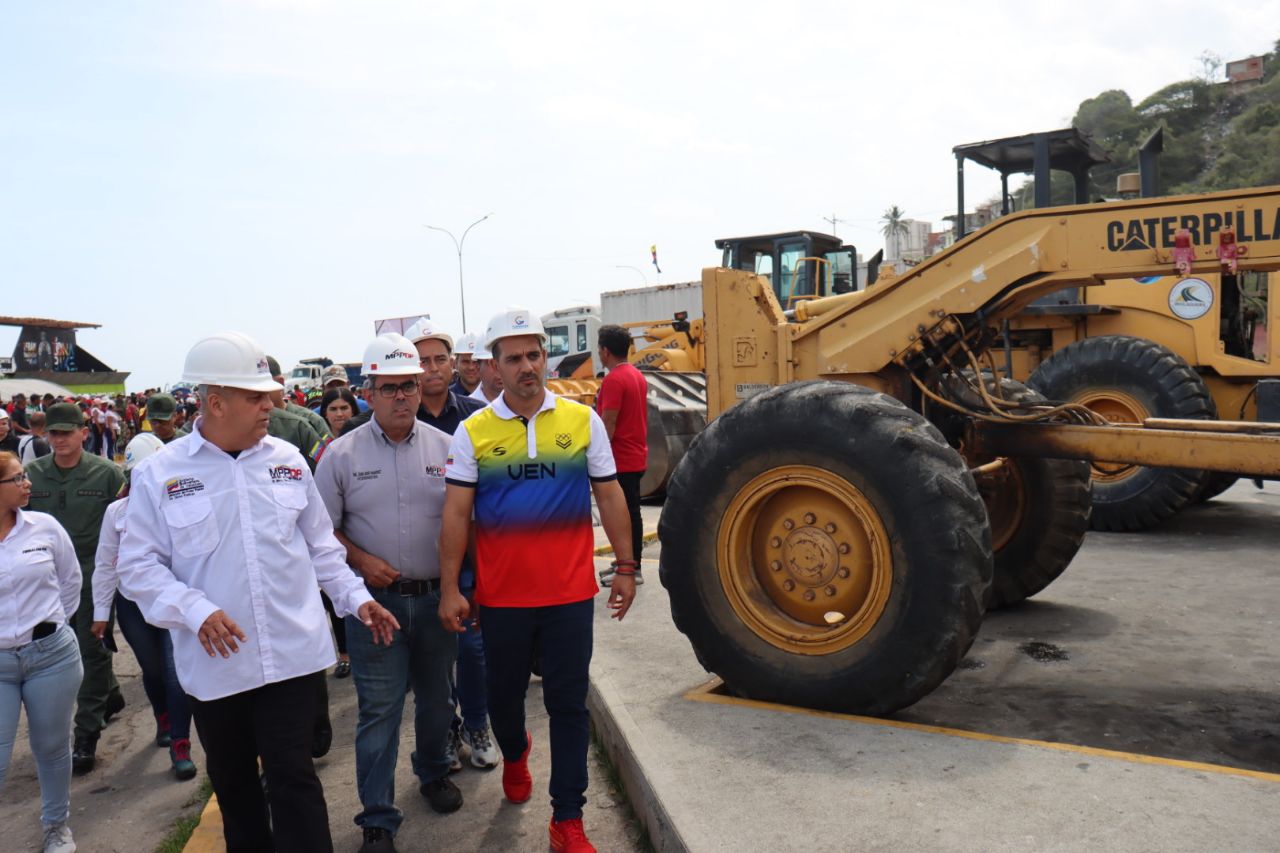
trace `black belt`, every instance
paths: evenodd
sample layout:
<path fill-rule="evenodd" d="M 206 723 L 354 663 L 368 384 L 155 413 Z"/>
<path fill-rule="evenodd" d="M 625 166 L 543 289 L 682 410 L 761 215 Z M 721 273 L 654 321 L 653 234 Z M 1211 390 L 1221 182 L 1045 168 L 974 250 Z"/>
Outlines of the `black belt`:
<path fill-rule="evenodd" d="M 39 623 L 33 628 L 32 635 L 32 641 L 43 639 L 54 634 L 59 626 L 55 623 L 46 621 Z"/>
<path fill-rule="evenodd" d="M 388 591 L 404 597 L 420 596 L 432 592 L 438 592 L 440 585 L 439 579 L 415 580 L 402 579 L 393 583 L 388 587 Z"/>

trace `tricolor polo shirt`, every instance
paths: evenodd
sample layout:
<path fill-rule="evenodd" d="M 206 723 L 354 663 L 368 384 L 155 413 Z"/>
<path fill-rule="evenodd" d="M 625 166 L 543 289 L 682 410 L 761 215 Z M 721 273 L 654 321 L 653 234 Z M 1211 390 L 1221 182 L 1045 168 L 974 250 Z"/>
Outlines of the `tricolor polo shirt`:
<path fill-rule="evenodd" d="M 494 607 L 536 607 L 572 603 L 593 597 L 598 591 L 595 572 L 590 483 L 616 479 L 616 471 L 605 426 L 593 409 L 546 391 L 541 409 L 527 421 L 508 407 L 504 394 L 463 422 L 454 434 L 446 467 L 447 483 L 476 489 L 474 507 L 476 534 L 477 575 L 476 602 Z"/>

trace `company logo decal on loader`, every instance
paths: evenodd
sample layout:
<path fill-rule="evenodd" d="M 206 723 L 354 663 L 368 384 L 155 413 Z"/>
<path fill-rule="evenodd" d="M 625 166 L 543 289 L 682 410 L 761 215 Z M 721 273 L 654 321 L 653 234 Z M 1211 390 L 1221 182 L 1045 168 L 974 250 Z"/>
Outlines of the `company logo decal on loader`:
<path fill-rule="evenodd" d="M 1203 316 L 1212 308 L 1214 301 L 1214 291 L 1206 281 L 1196 278 L 1187 278 L 1176 281 L 1170 290 L 1169 299 L 1169 307 L 1174 315 L 1185 320 L 1193 320 Z"/>

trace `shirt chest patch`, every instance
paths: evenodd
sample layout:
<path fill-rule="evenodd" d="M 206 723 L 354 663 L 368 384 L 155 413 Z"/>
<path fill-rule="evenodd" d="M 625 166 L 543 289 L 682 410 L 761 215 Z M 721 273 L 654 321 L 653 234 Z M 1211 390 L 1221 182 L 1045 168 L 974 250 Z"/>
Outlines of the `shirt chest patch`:
<path fill-rule="evenodd" d="M 29 495 L 33 498 L 51 498 L 52 492 L 48 490 L 38 490 L 32 489 Z"/>
<path fill-rule="evenodd" d="M 204 490 L 205 486 L 202 481 L 197 478 L 188 476 L 181 476 L 168 479 L 164 485 L 166 497 L 170 500 L 176 500 L 194 495 Z"/>
<path fill-rule="evenodd" d="M 269 475 L 273 483 L 288 482 L 300 482 L 303 477 L 303 473 L 302 468 L 283 465 L 277 465 L 268 467 Z"/>
<path fill-rule="evenodd" d="M 105 498 L 107 495 L 105 490 L 97 489 L 78 489 L 75 495 L 82 497 L 94 497 Z"/>
<path fill-rule="evenodd" d="M 373 481 L 379 479 L 382 473 L 382 469 L 373 469 L 371 470 L 358 470 L 353 472 L 352 476 L 355 481 Z"/>
<path fill-rule="evenodd" d="M 437 478 L 443 478 L 447 475 L 444 466 L 432 465 L 427 465 L 425 468 L 425 472 L 428 477 Z"/>

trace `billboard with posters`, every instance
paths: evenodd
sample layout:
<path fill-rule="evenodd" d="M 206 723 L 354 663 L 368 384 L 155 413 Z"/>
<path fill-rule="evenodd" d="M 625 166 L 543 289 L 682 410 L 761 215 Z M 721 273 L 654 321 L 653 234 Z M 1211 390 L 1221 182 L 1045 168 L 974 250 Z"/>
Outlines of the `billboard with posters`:
<path fill-rule="evenodd" d="M 375 329 L 375 337 L 387 333 L 392 333 L 404 335 L 406 330 L 420 320 L 430 318 L 430 314 L 422 314 L 377 320 L 374 321 Z"/>
<path fill-rule="evenodd" d="M 17 371 L 76 372 L 76 334 L 74 329 L 54 328 L 27 325 L 22 327 L 13 357 Z"/>

